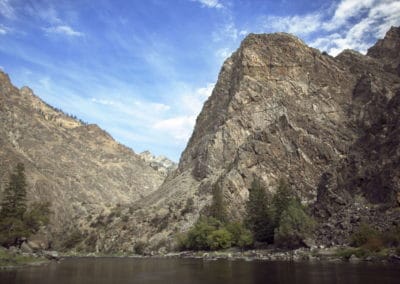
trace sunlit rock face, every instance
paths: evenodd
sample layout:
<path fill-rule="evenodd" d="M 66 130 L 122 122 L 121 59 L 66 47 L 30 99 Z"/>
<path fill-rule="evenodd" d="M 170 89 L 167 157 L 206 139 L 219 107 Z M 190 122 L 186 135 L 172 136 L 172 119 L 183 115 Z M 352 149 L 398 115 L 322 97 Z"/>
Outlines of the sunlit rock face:
<path fill-rule="evenodd" d="M 385 204 L 389 211 L 398 206 L 399 186 L 399 134 L 398 121 L 400 80 L 397 72 L 399 53 L 399 28 L 392 28 L 386 37 L 369 50 L 368 56 L 347 49 L 335 58 L 306 45 L 300 39 L 285 33 L 250 35 L 243 41 L 240 47 L 222 66 L 216 86 L 197 119 L 195 128 L 190 140 L 180 159 L 177 171 L 169 175 L 160 189 L 141 201 L 141 212 L 157 225 L 143 224 L 142 238 L 153 244 L 166 238 L 172 239 L 175 233 L 189 228 L 202 212 L 206 211 L 211 199 L 211 188 L 216 182 L 222 187 L 231 218 L 242 219 L 251 181 L 256 177 L 260 178 L 266 189 L 273 194 L 280 178 L 286 178 L 302 201 L 312 207 L 321 227 L 315 237 L 322 243 L 343 243 L 359 221 L 349 219 L 356 210 L 366 210 L 365 215 L 382 227 L 395 217 L 382 221 L 385 213 L 371 213 L 370 209 L 379 204 Z M 183 209 L 188 199 L 194 199 L 194 207 L 189 213 Z M 159 219 L 165 225 L 159 226 Z"/>
<path fill-rule="evenodd" d="M 50 238 L 54 238 L 53 245 L 58 246 L 74 229 L 83 232 L 89 228 L 92 220 L 97 216 L 108 212 L 118 204 L 123 205 L 140 199 L 157 189 L 163 181 L 164 176 L 144 162 L 141 157 L 126 147 L 118 143 L 107 133 L 96 125 L 88 125 L 51 107 L 38 98 L 29 88 L 25 87 L 19 90 L 13 86 L 5 73 L 0 72 L 0 165 L 1 191 L 5 187 L 9 173 L 18 162 L 25 163 L 28 186 L 28 201 L 50 201 L 53 212 L 50 225 L 47 232 Z"/>
<path fill-rule="evenodd" d="M 42 187 L 36 186 L 33 192 L 45 189 L 41 196 L 47 196 L 61 207 L 59 216 L 76 216 L 67 222 L 79 225 L 85 236 L 81 244 L 90 250 L 131 252 L 141 245 L 152 251 L 172 248 L 177 234 L 188 230 L 201 214 L 206 213 L 211 202 L 211 190 L 217 183 L 222 188 L 230 218 L 239 220 L 243 218 L 250 185 L 254 178 L 259 178 L 267 191 L 274 195 L 279 178 L 285 178 L 304 204 L 308 204 L 318 223 L 315 238 L 317 243 L 326 244 L 346 243 L 349 236 L 362 221 L 383 229 L 399 221 L 400 185 L 400 145 L 399 114 L 400 110 L 399 43 L 399 28 L 392 28 L 385 37 L 369 50 L 367 56 L 348 49 L 334 57 L 307 46 L 300 39 L 285 33 L 250 35 L 223 65 L 214 89 L 197 119 L 195 128 L 176 170 L 172 170 L 167 161 L 158 159 L 147 153 L 142 153 L 140 157 L 117 143 L 95 126 L 84 125 L 61 114 L 50 117 L 51 111 L 34 111 L 24 106 L 17 97 L 28 91 L 17 90 L 8 84 L 1 84 L 2 120 L 7 121 L 1 140 L 4 159 L 24 159 L 28 165 L 31 184 L 43 176 Z M 24 125 L 19 132 L 13 130 L 14 121 Z M 20 134 L 24 131 L 30 133 L 25 144 Z M 22 111 L 5 111 L 4 104 Z M 9 92 L 15 99 L 5 104 Z M 50 159 L 46 158 L 45 149 L 53 153 Z M 2 162 L 2 168 L 8 168 L 7 162 Z M 60 204 L 68 199 L 68 207 Z M 52 169 L 50 175 L 44 169 Z"/>

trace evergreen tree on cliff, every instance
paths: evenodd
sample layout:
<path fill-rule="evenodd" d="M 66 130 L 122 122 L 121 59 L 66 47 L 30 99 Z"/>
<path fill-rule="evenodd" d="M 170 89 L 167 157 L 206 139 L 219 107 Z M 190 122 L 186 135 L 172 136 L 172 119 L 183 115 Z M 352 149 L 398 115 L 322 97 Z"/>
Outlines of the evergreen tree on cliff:
<path fill-rule="evenodd" d="M 18 163 L 14 172 L 10 174 L 9 183 L 4 192 L 4 196 L 1 205 L 0 218 L 13 218 L 22 219 L 24 214 L 26 211 L 26 193 L 27 195 L 26 187 L 27 185 L 24 171 L 25 171 L 23 163 Z"/>
<path fill-rule="evenodd" d="M 0 218 L 0 244 L 6 246 L 18 244 L 21 237 L 28 237 L 30 233 L 26 225 L 23 220 L 26 210 L 26 188 L 27 184 L 25 179 L 24 166 L 21 162 L 16 167 L 15 172 L 11 173 L 10 176 L 9 182 L 5 190 L 3 199 L 1 203 Z"/>
<path fill-rule="evenodd" d="M 250 189 L 249 190 L 249 199 L 247 203 L 247 216 L 246 223 L 248 227 L 252 232 L 255 241 L 264 242 L 268 242 L 272 243 L 274 236 L 274 228 L 273 215 L 270 208 L 269 203 L 268 197 L 264 188 L 261 184 L 260 180 L 256 178 L 253 181 Z"/>

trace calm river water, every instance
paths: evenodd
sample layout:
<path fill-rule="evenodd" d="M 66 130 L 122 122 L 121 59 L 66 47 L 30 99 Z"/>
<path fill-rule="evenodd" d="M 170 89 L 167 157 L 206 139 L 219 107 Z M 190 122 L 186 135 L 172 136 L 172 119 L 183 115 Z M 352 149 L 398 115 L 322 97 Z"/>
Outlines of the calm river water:
<path fill-rule="evenodd" d="M 400 283 L 400 265 L 360 263 L 356 264 L 348 263 L 303 263 L 247 261 L 229 261 L 225 260 L 209 261 L 190 259 L 142 259 L 120 258 L 76 258 L 74 259 L 67 259 L 58 264 L 54 263 L 46 266 L 0 271 L 0 284 L 6 284 L 19 283 L 86 284 L 114 283 L 118 284 L 133 283 L 178 283 L 188 284 L 205 283 L 209 284 L 218 283 L 314 283 L 318 284 L 325 283 L 371 283 L 375 284 L 394 283 Z"/>

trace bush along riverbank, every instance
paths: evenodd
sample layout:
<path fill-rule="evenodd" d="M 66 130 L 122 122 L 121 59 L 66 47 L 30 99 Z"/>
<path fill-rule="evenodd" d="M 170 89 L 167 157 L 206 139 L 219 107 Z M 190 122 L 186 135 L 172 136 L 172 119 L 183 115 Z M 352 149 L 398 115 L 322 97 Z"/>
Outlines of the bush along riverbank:
<path fill-rule="evenodd" d="M 359 261 L 385 261 L 400 262 L 400 227 L 395 225 L 384 232 L 379 231 L 362 222 L 348 241 L 349 247 L 332 247 L 316 246 L 313 240 L 313 231 L 317 225 L 309 213 L 309 209 L 303 206 L 285 180 L 281 180 L 273 197 L 262 187 L 259 180 L 255 179 L 249 191 L 249 198 L 246 208 L 246 214 L 243 223 L 230 221 L 226 213 L 226 206 L 223 198 L 224 194 L 218 184 L 213 189 L 213 203 L 209 209 L 194 225 L 188 232 L 177 236 L 177 249 L 185 252 L 174 254 L 183 257 L 190 257 L 210 259 L 219 258 L 229 258 L 288 261 L 306 260 Z M 258 248 L 254 250 L 250 248 Z"/>
<path fill-rule="evenodd" d="M 36 253 L 24 252 L 23 250 L 12 247 L 8 249 L 4 248 L 5 247 L 0 247 L 0 269 L 13 269 L 28 266 L 32 266 L 48 264 L 53 260 L 59 260 L 58 254 L 54 252 L 42 251 L 44 252 Z"/>

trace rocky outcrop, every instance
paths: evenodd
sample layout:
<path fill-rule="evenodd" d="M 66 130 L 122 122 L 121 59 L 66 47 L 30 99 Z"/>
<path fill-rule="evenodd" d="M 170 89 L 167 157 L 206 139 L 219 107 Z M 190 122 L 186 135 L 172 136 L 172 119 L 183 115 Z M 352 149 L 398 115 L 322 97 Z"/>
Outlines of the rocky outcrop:
<path fill-rule="evenodd" d="M 175 163 L 166 157 L 162 155 L 160 156 L 155 156 L 151 153 L 149 151 L 145 151 L 139 154 L 139 156 L 151 167 L 159 172 L 163 175 L 166 176 L 177 168 L 177 167 L 176 163 Z"/>
<path fill-rule="evenodd" d="M 16 90 L 9 84 L 1 84 L 0 91 L 4 94 L 1 98 L 2 120 L 6 126 L 1 134 L 2 168 L 7 168 L 7 161 L 21 160 L 28 164 L 29 178 L 37 196 L 51 196 L 52 200 L 70 200 L 67 206 L 60 205 L 59 217 L 72 216 L 72 223 L 81 228 L 72 238 L 87 250 L 108 252 L 117 251 L 131 252 L 145 249 L 156 250 L 171 248 L 178 233 L 187 230 L 210 206 L 212 188 L 217 182 L 223 192 L 231 219 L 242 219 L 250 185 L 255 177 L 259 178 L 270 194 L 274 194 L 279 179 L 285 177 L 303 203 L 310 205 L 319 224 L 315 237 L 318 244 L 343 244 L 360 223 L 367 222 L 383 230 L 400 221 L 399 114 L 400 110 L 399 43 L 399 28 L 392 28 L 385 38 L 381 40 L 364 55 L 347 49 L 335 58 L 308 46 L 298 38 L 285 33 L 248 35 L 236 52 L 224 62 L 216 85 L 199 116 L 193 133 L 176 170 L 170 172 L 157 190 L 165 172 L 166 161 L 145 153 L 140 157 L 117 143 L 96 126 L 84 125 L 39 103 L 38 109 L 32 108 L 37 100 L 28 90 Z M 45 157 L 49 150 L 53 154 L 51 161 Z"/>
<path fill-rule="evenodd" d="M 143 225 L 141 238 L 154 246 L 168 238 L 172 239 L 175 233 L 187 229 L 210 204 L 212 187 L 216 182 L 220 184 L 229 208 L 230 216 L 235 219 L 242 219 L 250 185 L 255 176 L 259 178 L 270 193 L 274 193 L 278 180 L 282 177 L 286 178 L 304 203 L 311 204 L 321 226 L 316 237 L 320 243 L 342 243 L 365 217 L 383 228 L 398 217 L 399 175 L 398 99 L 400 78 L 395 71 L 398 65 L 399 51 L 399 28 L 392 28 L 386 37 L 370 49 L 367 56 L 348 49 L 335 58 L 310 47 L 294 36 L 283 33 L 257 35 L 251 34 L 243 41 L 240 47 L 223 65 L 216 85 L 198 118 L 191 138 L 181 157 L 177 171 L 168 176 L 160 188 L 141 201 L 141 211 L 149 220 L 162 220 L 162 227 L 155 221 L 156 227 L 149 223 Z M 192 210 L 182 210 L 191 198 L 194 202 Z M 384 214 L 391 216 L 388 220 L 383 219 Z"/>
<path fill-rule="evenodd" d="M 379 40 L 374 46 L 369 49 L 367 55 L 374 58 L 380 60 L 383 64 L 386 71 L 392 72 L 400 76 L 400 52 L 399 54 L 400 46 L 400 29 L 397 27 L 392 27 L 387 33 L 384 39 Z"/>
<path fill-rule="evenodd" d="M 3 190 L 9 174 L 18 161 L 25 164 L 28 186 L 28 201 L 50 201 L 52 213 L 50 229 L 47 233 L 54 237 L 53 247 L 61 243 L 73 232 L 78 231 L 83 232 L 88 229 L 93 219 L 100 215 L 111 211 L 118 205 L 129 204 L 146 196 L 158 188 L 164 178 L 163 174 L 155 170 L 143 161 L 141 157 L 128 148 L 118 143 L 107 133 L 96 125 L 85 124 L 51 107 L 39 99 L 29 88 L 25 87 L 19 90 L 13 86 L 5 73 L 0 72 L 0 179 L 2 183 L 1 188 Z"/>

